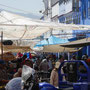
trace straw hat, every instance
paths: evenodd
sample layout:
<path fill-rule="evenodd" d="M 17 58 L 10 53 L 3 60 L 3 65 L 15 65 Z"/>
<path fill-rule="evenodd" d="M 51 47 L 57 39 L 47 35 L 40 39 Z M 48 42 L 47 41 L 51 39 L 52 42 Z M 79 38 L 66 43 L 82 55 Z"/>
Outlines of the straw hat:
<path fill-rule="evenodd" d="M 61 63 L 60 62 L 56 62 L 55 64 L 55 68 L 57 68 L 58 69 Z"/>

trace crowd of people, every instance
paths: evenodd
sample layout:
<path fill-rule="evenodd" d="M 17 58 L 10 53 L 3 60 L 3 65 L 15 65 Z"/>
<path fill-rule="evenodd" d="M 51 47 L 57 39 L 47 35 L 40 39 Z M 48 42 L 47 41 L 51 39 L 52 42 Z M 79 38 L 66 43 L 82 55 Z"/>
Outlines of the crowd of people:
<path fill-rule="evenodd" d="M 44 74 L 43 75 L 44 79 L 45 77 L 50 79 L 47 80 L 49 80 L 48 82 L 56 87 L 58 87 L 58 70 L 59 66 L 65 59 L 65 57 L 61 55 L 60 54 L 59 58 L 55 57 L 57 56 L 53 54 L 44 54 L 40 56 L 36 55 L 37 56 L 31 56 L 31 54 L 29 58 L 28 59 L 26 54 L 24 54 L 18 53 L 17 56 L 16 60 L 8 61 L 0 60 L 0 90 L 4 90 L 5 88 L 5 87 L 10 80 L 17 77 L 21 77 L 22 75 L 22 69 L 23 65 L 26 65 L 32 68 L 38 72 L 39 72 L 38 77 L 39 82 L 41 82 L 40 80 L 41 78 L 39 77 L 40 73 L 40 72 L 44 72 Z M 90 60 L 86 54 L 82 56 L 82 60 L 84 60 L 89 65 Z M 77 60 L 75 55 L 73 55 L 71 59 L 72 60 Z M 60 72 L 64 73 L 63 70 Z M 65 76 L 63 79 L 65 80 Z M 44 75 L 45 74 L 46 72 L 46 75 Z"/>

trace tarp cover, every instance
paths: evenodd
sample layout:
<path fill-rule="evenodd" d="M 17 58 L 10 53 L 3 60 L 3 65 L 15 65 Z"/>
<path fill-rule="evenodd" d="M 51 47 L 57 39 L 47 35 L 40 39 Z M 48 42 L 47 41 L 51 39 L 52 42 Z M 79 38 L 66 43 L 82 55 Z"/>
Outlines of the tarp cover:
<path fill-rule="evenodd" d="M 25 18 L 25 17 L 10 13 L 5 11 L 1 11 L 0 14 L 0 32 L 3 31 L 3 35 L 4 39 L 32 39 L 37 37 L 50 30 L 90 30 L 90 25 L 80 25 L 66 24 L 56 23 L 47 21 L 35 20 L 29 18 Z"/>
<path fill-rule="evenodd" d="M 66 47 L 71 47 L 69 48 L 78 47 L 82 47 L 90 45 L 90 37 L 88 38 L 82 39 L 74 41 L 67 43 L 61 45 L 61 46 Z"/>
<path fill-rule="evenodd" d="M 51 45 L 56 44 L 60 44 L 69 42 L 68 39 L 62 39 L 54 36 L 50 36 L 47 41 L 48 41 L 48 44 Z"/>
<path fill-rule="evenodd" d="M 46 41 L 46 39 L 41 41 L 35 45 L 35 47 L 39 47 L 47 45 L 52 45 L 65 43 L 69 42 L 68 39 L 62 39 L 54 36 L 50 36 Z"/>
<path fill-rule="evenodd" d="M 37 45 L 36 43 L 36 46 L 33 50 L 44 52 L 57 52 L 55 53 L 60 52 L 75 52 L 83 48 L 81 48 L 81 47 L 77 49 L 76 47 L 74 48 L 75 47 L 71 48 L 73 47 L 66 48 L 68 47 L 63 47 L 60 45 L 67 44 L 69 42 L 68 39 L 64 39 L 58 38 L 54 36 L 51 36 L 47 39 L 49 40 L 44 40 L 40 41 Z M 37 47 L 37 48 L 36 49 L 36 47 Z"/>
<path fill-rule="evenodd" d="M 31 51 L 33 50 L 29 47 L 31 46 L 22 46 L 10 45 L 3 45 L 3 52 L 17 52 L 15 53 L 20 52 L 24 52 Z M 0 45 L 0 50 L 1 48 L 1 43 Z M 1 55 L 1 50 L 0 53 Z"/>
<path fill-rule="evenodd" d="M 60 44 L 56 44 L 58 45 L 48 45 L 43 47 L 43 50 L 40 51 L 45 52 L 51 52 L 55 53 L 60 52 L 75 52 L 81 49 L 81 48 L 76 49 L 78 48 L 69 48 L 60 46 Z"/>

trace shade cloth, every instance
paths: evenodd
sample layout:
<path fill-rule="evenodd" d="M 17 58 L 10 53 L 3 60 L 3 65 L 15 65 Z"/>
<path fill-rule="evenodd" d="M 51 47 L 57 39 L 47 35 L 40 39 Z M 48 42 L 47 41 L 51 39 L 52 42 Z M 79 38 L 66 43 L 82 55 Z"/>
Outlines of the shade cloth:
<path fill-rule="evenodd" d="M 72 48 L 77 47 L 82 47 L 90 45 L 90 37 L 88 38 L 82 39 L 74 41 L 67 43 L 61 45 L 61 46 L 66 47 L 70 48 L 68 47 Z"/>
<path fill-rule="evenodd" d="M 67 47 L 63 47 L 61 45 L 63 45 L 64 43 L 68 43 L 69 42 L 68 39 L 61 39 L 61 38 L 58 38 L 54 36 L 50 36 L 48 39 L 48 40 L 43 40 L 38 43 L 38 44 L 36 44 L 37 47 L 33 48 L 33 50 L 35 50 L 35 51 L 41 51 L 41 52 L 54 52 L 57 53 L 57 52 L 76 52 L 79 51 L 80 49 L 83 49 L 81 47 L 77 49 L 77 48 L 71 48 L 71 47 L 67 48 Z M 38 47 L 39 46 L 39 47 Z"/>
<path fill-rule="evenodd" d="M 2 48 L 6 51 L 17 52 L 25 52 L 32 51 L 32 49 L 28 46 L 20 46 L 10 45 L 12 46 L 8 45 L 6 45 Z"/>
<path fill-rule="evenodd" d="M 43 40 L 39 42 L 35 45 L 35 47 L 39 47 L 47 45 L 52 45 L 65 43 L 69 42 L 68 39 L 62 39 L 54 36 L 50 36 L 47 40 Z"/>
<path fill-rule="evenodd" d="M 69 42 L 68 39 L 64 39 L 53 36 L 50 36 L 48 39 L 48 43 L 49 45 L 60 44 Z"/>
<path fill-rule="evenodd" d="M 3 45 L 3 52 L 17 52 L 15 53 L 20 52 L 24 52 L 31 51 L 33 50 L 29 47 L 31 46 L 21 46 L 17 45 L 19 46 L 15 45 Z M 0 44 L 0 50 L 1 48 L 1 42 Z M 1 51 L 0 53 L 1 55 Z"/>
<path fill-rule="evenodd" d="M 47 40 L 43 40 L 39 42 L 34 46 L 37 47 L 42 47 L 40 46 L 48 45 L 48 41 Z"/>
<path fill-rule="evenodd" d="M 60 46 L 60 44 L 56 44 L 58 45 L 48 45 L 43 47 L 43 51 L 42 49 L 41 52 L 50 52 L 54 53 L 61 52 L 75 52 L 81 49 L 81 48 L 76 49 L 78 48 L 69 48 Z"/>
<path fill-rule="evenodd" d="M 4 39 L 32 39 L 42 35 L 44 33 L 51 30 L 90 30 L 90 25 L 80 25 L 68 24 L 56 23 L 48 21 L 36 20 L 35 20 L 21 16 L 15 14 L 9 13 L 11 12 L 1 11 L 0 14 L 0 32 L 3 31 L 3 35 Z"/>
<path fill-rule="evenodd" d="M 25 52 L 32 51 L 32 49 L 28 46 L 23 46 L 9 45 L 3 45 L 3 60 L 9 61 L 12 60 L 16 59 L 14 55 L 12 53 Z M 0 51 L 0 58 L 2 58 L 1 55 L 2 57 L 2 53 Z M 0 45 L 0 50 L 1 48 L 1 43 Z"/>

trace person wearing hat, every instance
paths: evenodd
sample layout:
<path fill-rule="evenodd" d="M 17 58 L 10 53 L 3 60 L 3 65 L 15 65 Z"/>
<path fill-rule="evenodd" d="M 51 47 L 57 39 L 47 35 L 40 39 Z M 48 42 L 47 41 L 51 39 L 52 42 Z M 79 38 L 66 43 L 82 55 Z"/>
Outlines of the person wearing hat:
<path fill-rule="evenodd" d="M 50 77 L 50 84 L 51 84 L 56 87 L 58 87 L 58 82 L 59 78 L 58 74 L 58 70 L 61 63 L 58 61 L 55 63 L 55 67 L 52 71 Z M 63 75 L 63 70 L 61 68 L 61 72 Z M 65 78 L 62 79 L 65 80 Z"/>

